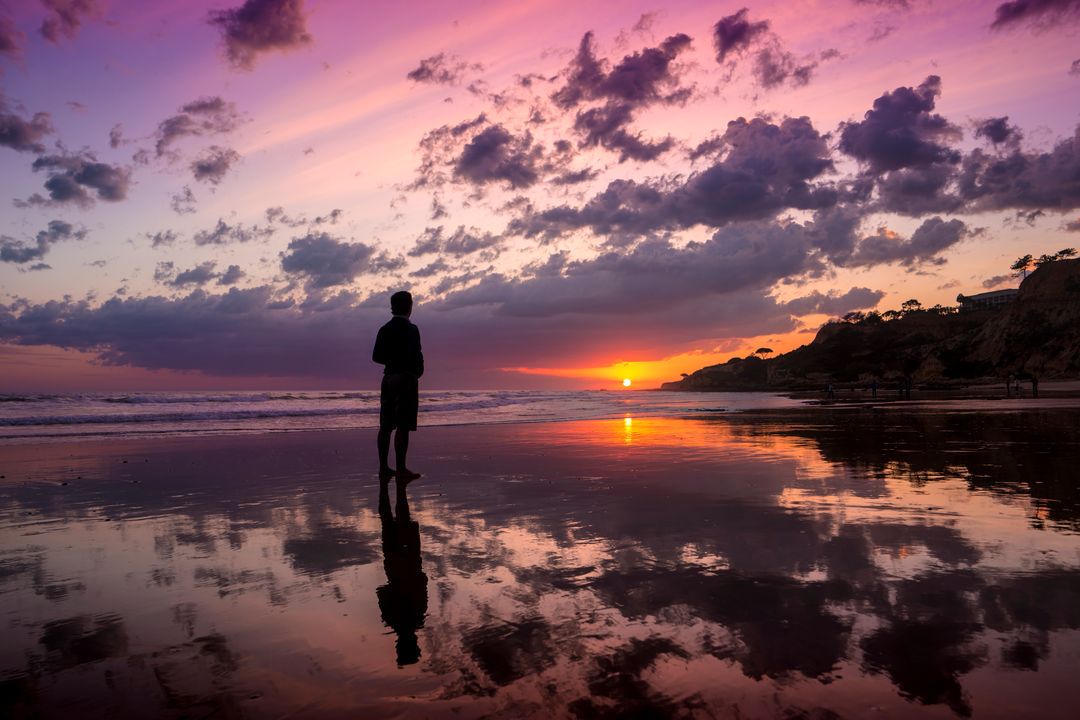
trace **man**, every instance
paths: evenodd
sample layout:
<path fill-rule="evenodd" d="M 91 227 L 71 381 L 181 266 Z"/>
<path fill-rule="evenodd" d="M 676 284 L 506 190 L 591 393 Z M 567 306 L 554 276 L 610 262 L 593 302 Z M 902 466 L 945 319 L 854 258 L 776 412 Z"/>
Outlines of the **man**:
<path fill-rule="evenodd" d="M 418 327 L 410 322 L 413 302 L 410 292 L 400 291 L 391 295 L 391 308 L 393 316 L 378 332 L 373 352 L 373 361 L 385 366 L 381 389 L 380 428 L 377 441 L 380 465 L 379 476 L 385 482 L 396 475 L 399 482 L 407 482 L 421 476 L 407 468 L 406 461 L 409 440 L 408 433 L 417 429 L 418 396 L 418 380 L 424 373 L 424 364 Z M 388 463 L 391 432 L 396 431 L 394 441 L 397 469 L 391 468 Z"/>

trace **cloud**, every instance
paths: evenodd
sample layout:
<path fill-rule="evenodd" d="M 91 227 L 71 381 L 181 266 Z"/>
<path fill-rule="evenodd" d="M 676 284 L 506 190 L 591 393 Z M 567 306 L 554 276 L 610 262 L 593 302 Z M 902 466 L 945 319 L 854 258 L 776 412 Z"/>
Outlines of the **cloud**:
<path fill-rule="evenodd" d="M 123 128 L 121 124 L 118 123 L 112 127 L 109 132 L 109 144 L 111 148 L 115 149 L 119 147 L 123 144 Z"/>
<path fill-rule="evenodd" d="M 462 81 L 466 73 L 471 70 L 478 71 L 484 68 L 478 63 L 471 64 L 455 55 L 440 52 L 421 61 L 418 67 L 408 73 L 407 78 L 419 83 L 446 85 L 457 85 Z"/>
<path fill-rule="evenodd" d="M 527 236 L 555 237 L 579 228 L 588 228 L 598 235 L 618 234 L 643 235 L 653 231 L 682 229 L 701 225 L 717 227 L 739 220 L 756 220 L 770 217 L 784 209 L 815 209 L 835 205 L 839 196 L 832 184 L 812 182 L 833 168 L 827 141 L 812 125 L 808 118 L 786 118 L 777 125 L 761 118 L 733 120 L 719 140 L 727 151 L 723 158 L 702 171 L 692 174 L 681 184 L 617 179 L 580 207 L 559 206 L 540 211 L 527 211 L 510 222 L 508 231 Z"/>
<path fill-rule="evenodd" d="M 47 136 L 54 132 L 50 114 L 46 112 L 35 113 L 29 120 L 7 111 L 3 98 L 0 96 L 0 146 L 7 147 L 19 152 L 30 152 L 41 154 L 45 152 L 45 147 L 41 141 Z"/>
<path fill-rule="evenodd" d="M 256 225 L 246 226 L 241 223 L 230 225 L 220 218 L 213 229 L 197 231 L 193 236 L 194 243 L 199 246 L 210 245 L 224 245 L 236 243 L 245 243 L 255 240 L 265 240 L 274 234 L 274 229 L 268 226 L 262 227 Z"/>
<path fill-rule="evenodd" d="M 995 145 L 1003 144 L 1009 141 L 1017 141 L 1021 138 L 1021 134 L 1018 128 L 1008 123 L 1008 116 L 1002 116 L 1003 117 L 989 118 L 976 122 L 976 129 L 975 133 L 976 137 L 983 137 L 987 139 Z"/>
<path fill-rule="evenodd" d="M 235 150 L 214 145 L 210 147 L 190 165 L 195 181 L 205 181 L 215 185 L 219 184 L 234 164 L 240 159 L 240 155 Z"/>
<path fill-rule="evenodd" d="M 311 43 L 312 39 L 306 28 L 306 17 L 303 11 L 303 0 L 246 0 L 241 6 L 227 10 L 211 12 L 209 22 L 221 30 L 227 59 L 234 68 L 252 70 L 259 55 L 271 51 L 289 51 Z"/>
<path fill-rule="evenodd" d="M 98 17 L 103 13 L 103 9 L 98 5 L 97 0 L 41 0 L 48 13 L 40 28 L 41 35 L 47 40 L 55 44 L 59 44 L 62 38 L 70 40 L 75 38 L 81 26 L 86 20 Z"/>
<path fill-rule="evenodd" d="M 825 293 L 818 291 L 788 301 L 783 304 L 784 309 L 796 316 L 801 316 L 813 314 L 824 314 L 834 316 L 841 316 L 850 311 L 872 308 L 886 295 L 883 291 L 862 287 L 854 287 L 843 293 L 832 291 Z"/>
<path fill-rule="evenodd" d="M 170 201 L 170 206 L 173 211 L 180 215 L 191 214 L 196 212 L 197 201 L 189 186 L 185 186 L 181 191 L 172 195 Z"/>
<path fill-rule="evenodd" d="M 176 114 L 160 122 L 155 134 L 156 139 L 155 148 L 158 157 L 164 155 L 173 144 L 185 137 L 227 134 L 239 127 L 244 120 L 233 103 L 227 102 L 219 96 L 208 96 L 197 99 L 182 106 Z"/>
<path fill-rule="evenodd" d="M 85 208 L 94 204 L 95 198 L 110 202 L 116 202 L 126 199 L 131 182 L 130 169 L 98 162 L 95 155 L 87 151 L 76 154 L 41 155 L 31 164 L 34 171 L 44 170 L 48 176 L 44 185 L 49 194 L 48 199 L 36 193 L 25 201 L 16 201 L 19 206 L 75 204 Z"/>
<path fill-rule="evenodd" d="M 217 284 L 224 286 L 234 285 L 246 276 L 246 273 L 241 269 L 239 265 L 232 264 L 227 267 L 225 272 L 220 274 L 217 279 Z"/>
<path fill-rule="evenodd" d="M 217 264 L 212 261 L 207 261 L 189 269 L 179 272 L 167 283 L 175 287 L 181 287 L 191 285 L 202 286 L 219 276 L 214 270 Z"/>
<path fill-rule="evenodd" d="M 713 40 L 717 63 L 734 65 L 754 48 L 752 74 L 758 84 L 765 89 L 774 89 L 788 82 L 795 87 L 807 85 L 817 65 L 817 61 L 809 60 L 800 61 L 794 54 L 784 48 L 778 36 L 770 30 L 770 23 L 766 20 L 753 22 L 748 19 L 748 9 L 744 8 L 733 14 L 722 18 L 713 26 Z"/>
<path fill-rule="evenodd" d="M 500 125 L 491 125 L 479 133 L 466 144 L 454 168 L 454 176 L 479 185 L 496 182 L 504 182 L 511 188 L 529 187 L 538 180 L 539 174 L 537 167 L 543 157 L 543 149 L 538 145 L 534 145 L 530 133 L 515 136 Z"/>
<path fill-rule="evenodd" d="M 1074 22 L 1080 19 L 1080 0 L 1014 0 L 1000 4 L 996 9 L 991 27 L 996 30 L 1007 29 L 1026 24 L 1031 24 L 1046 28 L 1065 22 Z"/>
<path fill-rule="evenodd" d="M 867 266 L 897 262 L 908 267 L 924 263 L 941 264 L 940 254 L 962 240 L 979 233 L 968 228 L 965 223 L 957 219 L 946 221 L 936 216 L 924 221 L 907 240 L 884 228 L 880 228 L 877 234 L 864 238 L 858 245 L 854 253 L 840 264 L 848 267 Z"/>
<path fill-rule="evenodd" d="M 10 58 L 15 59 L 21 58 L 22 54 L 22 44 L 25 39 L 25 35 L 16 28 L 11 18 L 6 16 L 0 16 L 0 55 L 6 55 Z"/>
<path fill-rule="evenodd" d="M 1027 151 L 1015 147 L 1005 154 L 988 153 L 978 147 L 964 158 L 957 180 L 958 194 L 971 212 L 1005 209 L 1034 209 L 1066 211 L 1080 206 L 1080 133 L 1078 125 L 1072 137 L 1061 139 L 1049 152 Z"/>
<path fill-rule="evenodd" d="M 280 254 L 282 270 L 304 280 L 309 288 L 320 289 L 348 284 L 362 275 L 397 269 L 405 263 L 399 258 L 393 258 L 362 242 L 344 242 L 326 233 L 309 233 L 290 242 L 286 250 Z"/>
<path fill-rule="evenodd" d="M 151 247 L 156 248 L 164 246 L 169 246 L 173 245 L 179 236 L 175 231 L 169 229 L 152 233 L 148 232 L 143 235 L 151 242 Z"/>
<path fill-rule="evenodd" d="M 336 225 L 343 215 L 343 210 L 335 208 L 325 215 L 320 215 L 310 219 L 305 216 L 289 216 L 282 206 L 268 207 L 264 214 L 268 224 L 278 224 L 293 228 L 309 225 L 317 226 L 325 224 Z"/>
<path fill-rule="evenodd" d="M 733 14 L 722 18 L 713 27 L 713 38 L 717 63 L 724 63 L 729 55 L 737 55 L 743 53 L 760 37 L 764 36 L 769 30 L 769 21 L 752 22 L 747 19 L 749 11 L 746 7 Z"/>
<path fill-rule="evenodd" d="M 1009 275 L 999 275 L 983 280 L 981 284 L 984 288 L 988 289 L 1015 282 L 1015 276 Z"/>
<path fill-rule="evenodd" d="M 407 254 L 412 257 L 418 257 L 423 255 L 436 253 L 450 255 L 457 258 L 483 250 L 497 249 L 502 243 L 504 239 L 489 232 L 482 232 L 474 228 L 467 231 L 464 226 L 460 226 L 449 236 L 445 236 L 443 226 L 428 227 L 417 240 L 416 244 Z"/>
<path fill-rule="evenodd" d="M 56 243 L 69 240 L 81 240 L 85 238 L 88 231 L 84 228 L 76 229 L 72 224 L 58 220 L 49 221 L 47 228 L 37 233 L 32 244 L 21 242 L 6 236 L 0 236 L 0 262 L 18 264 L 23 264 L 33 261 L 42 259 Z M 30 268 L 34 269 L 46 269 L 44 268 Z"/>
<path fill-rule="evenodd" d="M 621 161 L 629 159 L 641 161 L 651 161 L 674 146 L 674 141 L 670 137 L 657 141 L 644 140 L 640 134 L 627 129 L 639 109 L 656 104 L 668 105 L 685 103 L 690 97 L 693 89 L 683 87 L 675 61 L 691 44 L 691 38 L 683 33 L 670 36 L 659 45 L 626 55 L 608 72 L 608 63 L 597 58 L 593 34 L 589 32 L 583 36 L 577 53 L 564 74 L 564 85 L 550 96 L 557 108 L 568 110 L 587 102 L 600 101 L 599 105 L 581 110 L 577 113 L 573 127 L 581 139 L 581 147 L 602 147 L 618 153 Z"/>
<path fill-rule="evenodd" d="M 1080 76 L 1080 58 L 1072 62 L 1070 67 L 1069 74 L 1075 76 Z"/>
<path fill-rule="evenodd" d="M 960 138 L 960 129 L 933 111 L 936 99 L 941 93 L 941 79 L 937 76 L 930 76 L 916 88 L 900 87 L 877 98 L 861 122 L 842 122 L 839 146 L 841 151 L 865 164 L 870 171 L 876 173 L 943 162 L 952 163 L 959 162 L 960 154 L 943 143 Z"/>

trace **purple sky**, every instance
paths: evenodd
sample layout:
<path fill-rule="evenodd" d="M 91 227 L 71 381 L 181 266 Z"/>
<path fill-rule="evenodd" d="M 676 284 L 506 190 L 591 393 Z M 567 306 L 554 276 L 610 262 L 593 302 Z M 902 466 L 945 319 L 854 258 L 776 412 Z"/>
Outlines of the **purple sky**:
<path fill-rule="evenodd" d="M 0 204 L 0 390 L 177 387 L 372 387 L 379 376 L 368 355 L 393 289 L 412 289 L 430 370 L 426 387 L 614 387 L 624 376 L 645 387 L 764 345 L 783 351 L 809 341 L 822 322 L 854 309 L 892 309 L 908 298 L 951 305 L 958 294 L 1016 285 L 1007 268 L 1016 257 L 1080 245 L 1080 1 L 944 2 L 933 0 L 729 3 L 408 2 L 375 4 L 325 0 L 138 2 L 130 0 L 25 0 L 0 4 Z"/>

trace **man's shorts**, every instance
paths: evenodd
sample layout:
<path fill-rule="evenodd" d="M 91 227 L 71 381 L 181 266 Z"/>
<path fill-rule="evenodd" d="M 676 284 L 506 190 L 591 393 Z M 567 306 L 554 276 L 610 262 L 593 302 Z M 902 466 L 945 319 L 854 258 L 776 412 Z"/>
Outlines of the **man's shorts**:
<path fill-rule="evenodd" d="M 417 430 L 418 398 L 418 379 L 410 373 L 396 373 L 383 376 L 381 388 L 380 429 L 413 431 Z"/>

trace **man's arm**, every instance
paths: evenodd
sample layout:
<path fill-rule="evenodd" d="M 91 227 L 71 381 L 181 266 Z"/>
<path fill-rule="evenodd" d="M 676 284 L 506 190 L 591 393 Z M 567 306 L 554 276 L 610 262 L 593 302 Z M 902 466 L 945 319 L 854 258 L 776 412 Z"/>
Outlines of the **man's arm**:
<path fill-rule="evenodd" d="M 420 337 L 418 328 L 414 325 L 413 327 L 414 333 L 414 346 L 413 350 L 414 354 L 417 379 L 424 374 L 424 360 L 421 345 Z"/>
<path fill-rule="evenodd" d="M 373 349 L 372 358 L 373 362 L 384 365 L 387 363 L 386 351 L 384 333 L 381 327 L 377 334 L 376 341 Z"/>

